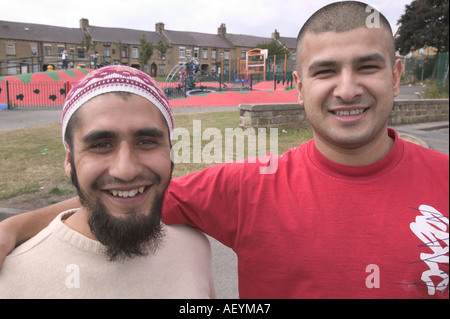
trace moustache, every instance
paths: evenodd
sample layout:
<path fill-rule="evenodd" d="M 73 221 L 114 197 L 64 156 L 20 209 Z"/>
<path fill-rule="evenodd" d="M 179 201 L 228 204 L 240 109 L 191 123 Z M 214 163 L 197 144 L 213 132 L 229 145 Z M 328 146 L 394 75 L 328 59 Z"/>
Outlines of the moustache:
<path fill-rule="evenodd" d="M 324 105 L 327 109 L 338 107 L 342 107 L 361 106 L 369 106 L 374 105 L 376 104 L 376 100 L 374 97 L 366 95 L 362 95 L 364 96 L 359 96 L 354 99 L 351 101 L 345 101 L 339 98 L 333 97 L 331 97 L 325 100 Z"/>
<path fill-rule="evenodd" d="M 112 186 L 117 187 L 126 186 L 132 184 L 154 184 L 156 185 L 161 183 L 161 177 L 157 174 L 148 172 L 137 176 L 131 181 L 124 181 L 120 179 L 111 176 L 107 176 L 101 177 L 94 182 L 92 186 L 92 190 L 99 190 L 103 189 L 107 186 L 110 187 Z"/>

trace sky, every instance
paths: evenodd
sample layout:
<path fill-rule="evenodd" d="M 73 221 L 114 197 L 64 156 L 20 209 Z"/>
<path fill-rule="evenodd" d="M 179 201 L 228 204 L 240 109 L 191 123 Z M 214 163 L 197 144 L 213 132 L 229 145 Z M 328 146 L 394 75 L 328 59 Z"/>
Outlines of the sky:
<path fill-rule="evenodd" d="M 4 0 L 0 8 L 0 20 L 42 24 L 75 28 L 79 28 L 79 19 L 86 18 L 92 26 L 125 28 L 150 31 L 155 31 L 155 23 L 164 22 L 166 30 L 199 32 L 217 34 L 217 30 L 221 23 L 226 23 L 227 33 L 269 37 L 276 29 L 282 37 L 296 37 L 301 27 L 311 14 L 325 5 L 336 1 L 324 0 L 127 0 L 87 0 L 65 1 L 43 0 Z M 365 2 L 381 11 L 388 19 L 394 32 L 398 29 L 397 22 L 405 10 L 405 5 L 409 4 L 414 0 L 371 0 Z"/>

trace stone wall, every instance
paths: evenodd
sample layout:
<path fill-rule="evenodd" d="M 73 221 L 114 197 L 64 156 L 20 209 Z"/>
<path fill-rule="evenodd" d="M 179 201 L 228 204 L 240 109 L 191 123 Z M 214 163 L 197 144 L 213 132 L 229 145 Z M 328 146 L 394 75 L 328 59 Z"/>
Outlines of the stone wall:
<path fill-rule="evenodd" d="M 304 107 L 296 103 L 282 103 L 280 104 L 243 104 L 239 105 L 240 115 L 240 126 L 245 128 L 248 127 L 280 127 L 288 125 L 302 125 L 307 123 Z M 449 99 L 419 99 L 417 100 L 396 100 L 389 121 L 389 125 L 409 124 L 439 121 L 449 121 Z"/>
<path fill-rule="evenodd" d="M 389 125 L 408 124 L 441 121 L 449 121 L 449 99 L 419 99 L 417 100 L 396 100 L 394 103 L 394 107 L 389 120 Z"/>

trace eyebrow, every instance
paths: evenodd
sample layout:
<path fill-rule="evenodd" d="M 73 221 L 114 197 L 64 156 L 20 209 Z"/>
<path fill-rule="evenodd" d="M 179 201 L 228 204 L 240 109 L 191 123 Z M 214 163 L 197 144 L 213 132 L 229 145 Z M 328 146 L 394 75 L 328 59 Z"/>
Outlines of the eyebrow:
<path fill-rule="evenodd" d="M 82 138 L 83 142 L 87 144 L 100 140 L 105 139 L 113 139 L 120 135 L 113 131 L 103 130 L 96 130 L 89 133 Z M 132 132 L 133 137 L 139 137 L 146 136 L 148 137 L 163 138 L 165 133 L 161 130 L 156 128 L 142 128 L 136 130 Z"/>
<path fill-rule="evenodd" d="M 373 62 L 379 62 L 386 63 L 386 60 L 381 54 L 377 53 L 373 53 L 375 54 L 370 54 L 363 56 L 358 57 L 353 60 L 352 62 L 358 64 L 358 63 Z M 340 64 L 336 61 L 332 60 L 317 60 L 312 63 L 308 68 L 310 72 L 315 69 L 319 68 L 334 67 Z"/>
<path fill-rule="evenodd" d="M 386 60 L 382 55 L 378 53 L 373 53 L 375 54 L 371 54 L 357 58 L 354 62 L 364 63 L 365 62 L 370 62 L 372 61 L 385 63 L 386 61 Z"/>
<path fill-rule="evenodd" d="M 112 131 L 100 130 L 96 130 L 98 131 L 93 131 L 89 133 L 82 138 L 83 143 L 87 144 L 103 139 L 111 139 L 116 137 L 118 135 Z"/>
<path fill-rule="evenodd" d="M 133 132 L 133 136 L 135 137 L 144 136 L 159 138 L 163 138 L 165 136 L 163 131 L 159 129 L 155 128 L 141 128 L 143 129 L 139 129 Z"/>

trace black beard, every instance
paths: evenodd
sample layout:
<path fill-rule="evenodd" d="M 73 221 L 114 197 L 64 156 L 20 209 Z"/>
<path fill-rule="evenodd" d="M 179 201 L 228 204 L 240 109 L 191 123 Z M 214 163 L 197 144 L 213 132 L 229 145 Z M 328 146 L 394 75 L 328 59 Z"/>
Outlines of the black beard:
<path fill-rule="evenodd" d="M 164 236 L 161 220 L 163 202 L 165 193 L 161 194 L 155 194 L 155 198 L 147 215 L 141 215 L 130 213 L 128 217 L 124 218 L 115 218 L 99 200 L 94 201 L 89 199 L 83 192 L 78 182 L 75 166 L 71 158 L 71 177 L 73 185 L 76 187 L 82 206 L 86 207 L 90 214 L 88 221 L 91 231 L 100 243 L 106 247 L 106 253 L 110 261 L 121 261 L 127 258 L 133 258 L 139 256 L 144 256 L 155 252 L 161 243 Z"/>
<path fill-rule="evenodd" d="M 92 232 L 99 242 L 101 242 L 106 248 L 106 253 L 110 261 L 116 261 L 139 256 L 144 256 L 150 253 L 154 253 L 159 246 L 164 235 L 162 228 L 161 217 L 161 211 L 163 200 L 163 196 L 157 196 L 148 215 L 140 215 L 132 214 L 125 218 L 118 218 L 113 216 L 99 200 L 93 203 L 89 203 L 84 199 L 81 200 L 82 204 L 88 208 L 91 214 L 88 220 L 88 223 Z"/>

